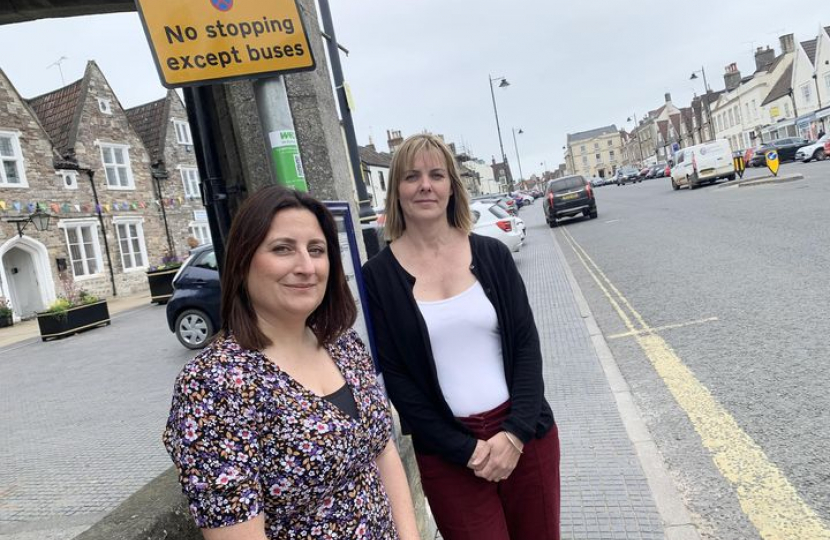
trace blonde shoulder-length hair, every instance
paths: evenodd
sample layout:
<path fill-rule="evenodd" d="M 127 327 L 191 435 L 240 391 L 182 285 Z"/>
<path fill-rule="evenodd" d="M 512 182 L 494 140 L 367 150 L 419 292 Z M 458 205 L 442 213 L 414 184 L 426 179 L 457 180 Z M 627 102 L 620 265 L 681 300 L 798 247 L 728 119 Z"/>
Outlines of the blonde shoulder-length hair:
<path fill-rule="evenodd" d="M 447 145 L 438 137 L 428 134 L 421 134 L 408 137 L 394 153 L 389 175 L 388 192 L 385 207 L 385 237 L 389 242 L 398 239 L 406 229 L 406 225 L 399 200 L 399 187 L 407 171 L 411 169 L 416 158 L 421 154 L 427 152 L 435 152 L 444 160 L 451 185 L 451 193 L 447 208 L 447 219 L 449 224 L 469 235 L 472 229 L 472 220 L 469 206 L 470 202 L 469 196 L 460 178 L 457 165 L 454 157 Z"/>

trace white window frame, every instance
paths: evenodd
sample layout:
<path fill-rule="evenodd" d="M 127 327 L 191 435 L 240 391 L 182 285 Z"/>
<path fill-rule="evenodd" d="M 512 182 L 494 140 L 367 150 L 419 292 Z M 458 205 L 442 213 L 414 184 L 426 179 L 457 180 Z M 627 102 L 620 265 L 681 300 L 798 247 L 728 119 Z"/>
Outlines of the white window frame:
<path fill-rule="evenodd" d="M 97 220 L 79 219 L 81 220 L 62 220 L 58 223 L 58 227 L 64 230 L 64 238 L 67 249 L 67 257 L 75 280 L 85 280 L 95 278 L 103 274 L 103 263 L 98 232 L 99 224 Z M 84 273 L 79 275 L 75 271 L 75 261 L 72 256 L 68 234 L 68 229 L 77 229 L 76 236 L 82 240 L 83 237 L 79 230 L 83 228 L 89 228 L 91 232 L 91 236 L 93 253 L 91 255 L 86 253 L 86 249 L 83 242 L 78 243 L 79 248 L 82 252 L 80 262 L 83 267 Z M 89 273 L 88 262 L 88 261 L 94 258 L 97 268 L 97 272 L 93 273 Z"/>
<path fill-rule="evenodd" d="M 69 170 L 59 170 L 55 173 L 60 179 L 61 185 L 64 190 L 78 190 L 78 178 L 77 171 Z M 69 178 L 71 182 L 67 183 L 67 178 Z"/>
<path fill-rule="evenodd" d="M 112 108 L 112 104 L 111 100 L 104 98 L 97 98 L 98 106 L 99 110 L 102 114 L 111 115 L 113 114 Z"/>
<path fill-rule="evenodd" d="M 148 259 L 145 239 L 143 231 L 144 218 L 118 217 L 114 217 L 112 221 L 116 232 L 116 239 L 118 243 L 119 252 L 121 256 L 121 267 L 124 272 L 128 273 L 146 270 L 148 266 Z M 135 238 L 131 237 L 128 240 L 129 253 L 125 253 L 122 242 L 121 226 L 128 227 L 135 226 Z M 132 239 L 138 240 L 138 252 L 133 251 Z M 141 256 L 142 260 L 140 265 L 136 263 L 136 256 L 137 252 Z"/>
<path fill-rule="evenodd" d="M 19 138 L 21 132 L 5 131 L 0 130 L 0 136 L 10 138 L 13 156 L 0 156 L 0 187 L 7 188 L 29 188 L 26 177 L 25 164 Z M 9 183 L 6 175 L 5 162 L 14 162 L 17 167 L 19 183 Z"/>
<path fill-rule="evenodd" d="M 188 225 L 188 231 L 189 235 L 199 240 L 201 246 L 202 245 L 212 243 L 212 237 L 210 233 L 209 225 L 207 221 L 191 221 Z"/>
<path fill-rule="evenodd" d="M 181 145 L 193 145 L 193 139 L 191 130 L 188 122 L 176 119 L 173 119 L 172 121 L 176 135 L 177 143 Z"/>
<path fill-rule="evenodd" d="M 200 190 L 200 179 L 197 167 L 180 166 L 179 168 L 182 179 L 182 181 L 185 199 L 196 199 L 201 197 Z"/>
<path fill-rule="evenodd" d="M 135 190 L 135 186 L 129 153 L 130 146 L 128 145 L 113 143 L 108 143 L 98 142 L 100 148 L 102 163 L 106 179 L 107 188 L 111 190 Z M 115 185 L 111 183 L 110 175 L 108 173 L 108 167 L 113 167 L 116 171 L 120 168 L 124 168 L 127 181 L 127 186 L 120 184 L 120 174 L 116 173 L 118 177 L 119 184 Z M 123 156 L 124 164 L 119 164 L 116 162 L 108 163 L 105 158 L 106 154 L 105 149 L 110 149 L 114 158 L 116 150 L 123 152 Z"/>

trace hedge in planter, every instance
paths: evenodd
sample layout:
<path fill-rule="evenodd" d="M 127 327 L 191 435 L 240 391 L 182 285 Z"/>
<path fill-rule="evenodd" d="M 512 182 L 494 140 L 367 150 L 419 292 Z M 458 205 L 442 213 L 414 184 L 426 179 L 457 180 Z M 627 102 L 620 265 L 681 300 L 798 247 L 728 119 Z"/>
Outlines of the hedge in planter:
<path fill-rule="evenodd" d="M 37 318 L 41 336 L 43 341 L 62 338 L 98 326 L 105 326 L 111 324 L 107 303 L 104 299 L 95 302 L 66 308 L 66 310 L 41 312 L 37 314 Z"/>
<path fill-rule="evenodd" d="M 43 341 L 61 338 L 85 330 L 99 326 L 110 325 L 110 319 L 107 302 L 91 295 L 82 289 L 77 288 L 72 277 L 67 271 L 60 272 L 60 279 L 63 290 L 63 294 L 46 311 L 37 313 L 37 318 L 41 335 Z"/>
<path fill-rule="evenodd" d="M 13 325 L 13 310 L 12 310 L 8 300 L 4 297 L 0 295 L 0 328 L 11 326 Z"/>
<path fill-rule="evenodd" d="M 179 266 L 171 268 L 161 269 L 147 271 L 147 275 L 151 297 L 151 303 L 165 304 L 170 298 L 173 292 L 173 286 L 172 281 L 178 270 Z"/>

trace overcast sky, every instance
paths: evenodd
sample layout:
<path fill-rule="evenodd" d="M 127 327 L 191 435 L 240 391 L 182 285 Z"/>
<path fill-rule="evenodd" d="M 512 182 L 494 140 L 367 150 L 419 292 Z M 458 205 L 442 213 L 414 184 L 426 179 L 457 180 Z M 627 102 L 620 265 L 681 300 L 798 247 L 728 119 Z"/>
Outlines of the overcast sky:
<path fill-rule="evenodd" d="M 619 128 L 632 127 L 625 120 L 636 113 L 639 117 L 663 104 L 666 91 L 678 107 L 688 106 L 694 92 L 703 93 L 703 80 L 689 81 L 690 72 L 704 67 L 711 88 L 722 89 L 724 66 L 735 61 L 744 75 L 754 72 L 753 47 L 770 45 L 779 51 L 778 36 L 793 32 L 798 42 L 816 38 L 820 24 L 830 25 L 830 9 L 823 0 L 700 0 L 694 3 L 647 0 L 553 1 L 437 0 L 403 1 L 377 0 L 330 0 L 338 41 L 351 52 L 342 62 L 356 105 L 354 116 L 359 144 L 367 144 L 371 135 L 379 150 L 386 150 L 386 129 L 398 129 L 406 136 L 429 129 L 488 161 L 500 152 L 487 75 L 507 77 L 510 87 L 495 89 L 505 153 L 515 163 L 512 127 L 525 131 L 517 139 L 524 176 L 541 172 L 543 161 L 552 169 L 561 161 L 566 134 L 614 124 Z M 23 96 L 29 98 L 61 87 L 61 75 L 55 62 L 66 56 L 60 66 L 67 84 L 82 77 L 87 60 L 96 59 L 124 107 L 132 107 L 164 96 L 137 13 L 38 21 L 0 27 L 0 65 Z"/>

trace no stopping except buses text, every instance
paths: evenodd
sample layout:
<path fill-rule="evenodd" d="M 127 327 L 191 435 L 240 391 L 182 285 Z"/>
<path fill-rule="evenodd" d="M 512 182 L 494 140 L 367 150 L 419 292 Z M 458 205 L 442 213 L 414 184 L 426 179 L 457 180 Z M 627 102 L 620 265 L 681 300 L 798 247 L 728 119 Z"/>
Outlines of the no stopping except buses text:
<path fill-rule="evenodd" d="M 306 53 L 304 45 L 297 43 L 290 45 L 258 46 L 245 45 L 245 50 L 241 52 L 236 46 L 232 46 L 229 50 L 193 55 L 171 56 L 166 59 L 166 66 L 172 71 L 177 71 L 189 69 L 203 69 L 209 67 L 217 67 L 222 68 L 234 64 L 241 64 L 245 62 L 255 62 L 290 57 L 303 57 Z"/>
<path fill-rule="evenodd" d="M 214 23 L 205 25 L 202 35 L 196 27 L 185 25 L 164 26 L 165 37 L 169 45 L 177 45 L 204 39 L 231 38 L 235 37 L 245 40 L 258 40 L 257 45 L 245 44 L 244 49 L 235 45 L 225 50 L 196 54 L 187 54 L 168 56 L 164 62 L 170 71 L 179 71 L 191 69 L 202 69 L 213 67 L 224 68 L 231 65 L 292 57 L 301 57 L 306 55 L 306 46 L 302 43 L 296 43 L 275 45 L 259 44 L 271 34 L 280 34 L 291 35 L 295 33 L 294 21 L 290 18 L 282 19 L 271 19 L 264 17 L 260 20 L 237 22 L 223 22 L 218 20 Z"/>

